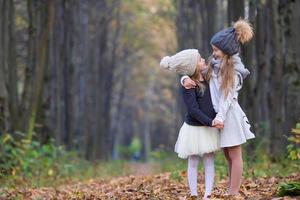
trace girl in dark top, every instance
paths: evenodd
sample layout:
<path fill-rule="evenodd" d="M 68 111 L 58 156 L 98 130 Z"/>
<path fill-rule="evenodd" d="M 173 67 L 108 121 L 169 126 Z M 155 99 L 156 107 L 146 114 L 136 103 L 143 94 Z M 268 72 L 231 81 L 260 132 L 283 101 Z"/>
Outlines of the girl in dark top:
<path fill-rule="evenodd" d="M 185 118 L 185 121 L 180 130 L 177 141 L 175 145 L 175 151 L 179 157 L 184 159 L 188 158 L 188 182 L 192 198 L 197 198 L 197 175 L 199 158 L 203 157 L 205 172 L 205 190 L 204 199 L 207 199 L 211 193 L 214 183 L 214 152 L 218 150 L 220 146 L 219 143 L 219 132 L 217 128 L 223 128 L 223 123 L 213 124 L 213 120 L 216 114 L 213 107 L 210 94 L 209 86 L 202 75 L 201 72 L 206 69 L 205 61 L 196 49 L 186 49 L 172 56 L 167 56 L 162 59 L 160 65 L 161 67 L 178 72 L 178 73 L 188 75 L 196 84 L 196 88 L 190 89 L 188 90 L 182 87 L 182 92 L 184 101 L 187 108 L 187 114 Z"/>

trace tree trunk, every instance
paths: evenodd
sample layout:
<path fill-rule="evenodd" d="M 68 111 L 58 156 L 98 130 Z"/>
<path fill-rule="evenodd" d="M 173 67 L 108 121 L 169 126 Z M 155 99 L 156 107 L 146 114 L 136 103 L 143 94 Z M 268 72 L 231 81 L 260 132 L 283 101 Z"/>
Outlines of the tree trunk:
<path fill-rule="evenodd" d="M 276 156 L 281 154 L 283 149 L 285 148 L 284 144 L 283 128 L 282 126 L 284 122 L 283 109 L 283 94 L 282 96 L 283 87 L 282 80 L 284 71 L 283 70 L 283 59 L 284 61 L 283 52 L 283 47 L 282 42 L 283 40 L 281 32 L 281 22 L 279 10 L 279 1 L 272 1 L 272 4 L 270 1 L 271 14 L 272 18 L 271 25 L 271 31 L 272 35 L 271 44 L 272 51 L 271 58 L 271 66 L 270 71 L 272 79 L 271 80 L 271 90 L 269 94 L 269 101 L 270 109 L 272 113 L 270 120 L 272 125 L 271 128 L 272 137 L 271 148 L 272 153 Z"/>
<path fill-rule="evenodd" d="M 269 60 L 268 58 L 270 49 L 270 45 L 267 38 L 270 33 L 269 29 L 267 25 L 268 25 L 270 19 L 269 10 L 266 6 L 262 4 L 258 4 L 257 9 L 256 28 L 255 45 L 257 64 L 257 77 L 256 82 L 255 91 L 257 95 L 256 100 L 258 106 L 255 110 L 257 113 L 257 118 L 255 119 L 257 123 L 257 127 L 256 129 L 258 134 L 264 137 L 261 141 L 265 141 L 268 152 L 269 152 L 268 145 L 270 141 L 270 124 L 269 117 L 270 113 L 269 109 L 267 96 L 269 88 Z"/>
<path fill-rule="evenodd" d="M 35 0 L 27 0 L 28 23 L 28 45 L 27 49 L 28 53 L 27 60 L 27 65 L 25 69 L 25 76 L 24 87 L 22 95 L 22 103 L 20 106 L 23 112 L 22 113 L 22 128 L 24 132 L 28 131 L 29 125 L 28 120 L 30 117 L 30 112 L 29 105 L 31 101 L 32 89 L 34 82 L 34 71 L 36 66 L 37 44 L 37 29 L 39 28 L 37 22 L 37 13 L 38 11 L 37 6 L 38 2 Z"/>
<path fill-rule="evenodd" d="M 38 43 L 38 51 L 39 55 L 37 57 L 37 65 L 35 73 L 36 79 L 35 77 L 35 82 L 33 86 L 33 90 L 31 102 L 29 107 L 30 113 L 29 124 L 28 126 L 27 137 L 30 141 L 31 140 L 33 135 L 34 127 L 36 120 L 36 116 L 41 102 L 41 98 L 43 94 L 43 87 L 45 70 L 47 65 L 47 61 L 49 42 L 49 35 L 52 31 L 53 23 L 54 19 L 54 2 L 53 0 L 49 0 L 47 3 L 47 19 L 45 24 L 45 28 L 41 29 L 43 30 L 41 37 Z"/>
<path fill-rule="evenodd" d="M 283 132 L 285 135 L 290 133 L 291 127 L 295 127 L 296 122 L 300 122 L 300 58 L 300 48 L 299 32 L 300 22 L 300 1 L 285 0 L 287 1 L 281 1 L 284 11 L 282 17 L 284 17 L 284 39 L 285 59 L 284 68 L 285 72 L 283 93 L 284 99 L 284 104 L 285 108 L 284 113 L 285 118 L 284 123 L 284 127 Z"/>
<path fill-rule="evenodd" d="M 244 0 L 228 0 L 228 25 L 231 26 L 233 21 L 234 22 L 236 21 L 240 18 L 243 18 L 244 16 L 244 12 L 245 8 L 244 4 Z"/>
<path fill-rule="evenodd" d="M 0 0 L 0 9 L 1 13 L 0 22 L 0 47 L 1 45 L 0 52 L 0 135 L 5 132 L 8 131 L 9 127 L 8 121 L 7 121 L 9 116 L 8 105 L 8 93 L 6 85 L 7 85 L 7 79 L 6 75 L 7 69 L 4 68 L 6 62 L 5 57 L 5 52 L 7 52 L 7 46 L 5 46 L 5 37 L 7 37 L 7 29 L 5 20 L 7 20 L 6 13 L 8 10 L 6 9 L 4 0 Z"/>
<path fill-rule="evenodd" d="M 109 155 L 109 151 L 107 141 L 109 130 L 109 122 L 110 110 L 109 105 L 107 101 L 110 97 L 110 93 L 107 93 L 107 88 L 105 88 L 106 84 L 111 83 L 111 77 L 107 76 L 107 74 L 110 74 L 110 66 L 108 62 L 108 58 L 106 52 L 108 48 L 107 46 L 108 30 L 109 21 L 108 17 L 111 10 L 107 2 L 103 1 L 97 1 L 96 6 L 103 12 L 97 12 L 97 19 L 96 26 L 99 31 L 97 34 L 97 38 L 98 58 L 95 63 L 97 70 L 96 85 L 99 86 L 95 92 L 98 103 L 96 105 L 96 118 L 98 121 L 96 128 L 96 132 L 93 140 L 92 158 L 108 159 Z M 109 83 L 105 82 L 109 80 Z"/>
<path fill-rule="evenodd" d="M 2 7 L 1 14 L 2 26 L 3 30 L 1 30 L 2 34 L 2 49 L 3 49 L 1 57 L 2 57 L 2 71 L 4 75 L 5 86 L 6 86 L 8 97 L 7 101 L 8 105 L 10 121 L 10 128 L 9 128 L 12 132 L 20 130 L 20 121 L 19 114 L 20 116 L 19 107 L 19 103 L 17 83 L 18 78 L 17 76 L 16 53 L 15 30 L 15 16 L 14 1 L 1 1 L 1 9 Z"/>

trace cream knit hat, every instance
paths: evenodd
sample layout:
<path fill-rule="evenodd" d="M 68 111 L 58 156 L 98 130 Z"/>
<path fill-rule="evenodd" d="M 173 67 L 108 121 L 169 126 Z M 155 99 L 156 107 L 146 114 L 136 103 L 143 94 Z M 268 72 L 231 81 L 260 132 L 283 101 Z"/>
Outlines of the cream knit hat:
<path fill-rule="evenodd" d="M 185 75 L 192 76 L 194 73 L 196 69 L 197 63 L 200 56 L 200 55 L 197 49 L 188 49 L 181 51 L 172 56 L 167 56 L 162 59 L 160 63 L 160 67 L 173 71 L 175 71 L 180 74 Z"/>

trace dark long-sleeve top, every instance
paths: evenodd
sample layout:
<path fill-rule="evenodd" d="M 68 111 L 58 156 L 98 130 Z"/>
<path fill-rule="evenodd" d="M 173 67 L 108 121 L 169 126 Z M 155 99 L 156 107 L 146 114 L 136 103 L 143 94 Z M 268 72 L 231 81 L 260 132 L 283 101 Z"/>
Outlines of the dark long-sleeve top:
<path fill-rule="evenodd" d="M 202 83 L 204 83 L 206 87 L 204 92 L 202 95 L 198 88 L 188 89 L 184 89 L 186 88 L 182 87 L 182 93 L 185 105 L 186 105 L 187 109 L 187 114 L 185 118 L 185 122 L 190 125 L 197 126 L 212 126 L 212 122 L 216 115 L 212 103 L 209 86 L 207 82 L 203 81 Z"/>

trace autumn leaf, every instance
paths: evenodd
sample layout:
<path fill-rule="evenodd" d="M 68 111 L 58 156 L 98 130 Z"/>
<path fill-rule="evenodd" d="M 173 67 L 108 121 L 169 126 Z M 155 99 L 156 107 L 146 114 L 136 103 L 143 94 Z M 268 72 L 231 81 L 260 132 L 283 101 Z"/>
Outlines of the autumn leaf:
<path fill-rule="evenodd" d="M 85 182 L 78 182 L 77 184 L 65 185 L 55 188 L 29 188 L 4 189 L 0 190 L 0 199 L 15 199 L 17 198 L 30 199 L 99 199 L 104 200 L 109 199 L 136 200 L 149 199 L 174 200 L 189 199 L 189 191 L 187 181 L 186 171 L 178 172 L 176 176 L 180 176 L 181 181 L 171 178 L 171 172 L 153 175 L 141 176 L 132 176 L 116 178 L 109 180 L 89 180 Z M 242 182 L 240 192 L 241 196 L 235 197 L 225 198 L 224 194 L 226 190 L 228 181 L 225 179 L 218 181 L 215 186 L 211 199 L 217 200 L 226 199 L 231 199 L 265 200 L 267 199 L 280 200 L 299 199 L 299 197 L 277 197 L 276 195 L 279 184 L 277 183 L 288 182 L 299 182 L 300 178 L 300 174 L 296 173 L 286 177 L 272 177 L 253 179 L 247 179 Z M 200 173 L 198 177 L 198 193 L 201 197 L 204 193 L 204 179 L 203 174 Z M 290 185 L 288 188 L 291 189 Z"/>

